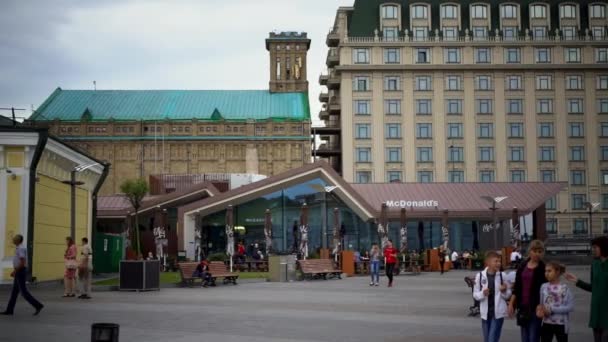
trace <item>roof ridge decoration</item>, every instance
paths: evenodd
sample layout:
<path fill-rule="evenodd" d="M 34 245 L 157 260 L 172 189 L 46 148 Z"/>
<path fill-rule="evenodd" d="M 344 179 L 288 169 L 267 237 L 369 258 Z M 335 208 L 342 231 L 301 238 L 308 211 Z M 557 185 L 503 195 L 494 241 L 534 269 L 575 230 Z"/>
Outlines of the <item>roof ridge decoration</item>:
<path fill-rule="evenodd" d="M 89 108 L 87 106 L 81 116 L 81 120 L 87 122 L 93 121 L 92 120 L 93 116 Z"/>
<path fill-rule="evenodd" d="M 223 118 L 220 112 L 217 107 L 216 107 L 213 112 L 210 119 L 220 121 L 218 120 L 223 120 Z"/>

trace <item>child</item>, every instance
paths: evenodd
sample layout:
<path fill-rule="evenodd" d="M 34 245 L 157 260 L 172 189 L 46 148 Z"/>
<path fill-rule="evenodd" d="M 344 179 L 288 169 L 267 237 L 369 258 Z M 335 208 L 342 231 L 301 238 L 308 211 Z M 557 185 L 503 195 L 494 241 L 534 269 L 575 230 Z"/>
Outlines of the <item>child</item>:
<path fill-rule="evenodd" d="M 200 277 L 202 281 L 202 282 L 201 286 L 206 288 L 208 286 L 211 281 L 211 276 L 209 272 L 208 273 L 209 267 L 209 263 L 204 259 L 203 258 L 197 266 L 194 272 L 193 277 L 197 278 Z"/>
<path fill-rule="evenodd" d="M 547 262 L 545 270 L 545 276 L 548 282 L 543 284 L 540 291 L 540 303 L 536 309 L 536 314 L 538 318 L 543 320 L 541 330 L 541 342 L 551 342 L 554 335 L 558 342 L 567 342 L 568 338 L 568 332 L 569 314 L 573 309 L 574 302 L 572 293 L 566 284 L 561 283 L 560 278 L 565 271 L 565 267 L 557 262 Z"/>
<path fill-rule="evenodd" d="M 499 254 L 493 251 L 489 251 L 485 256 L 486 269 L 476 276 L 473 297 L 480 302 L 480 314 L 482 321 L 482 330 L 484 338 L 484 342 L 499 342 L 504 318 L 507 314 L 507 306 L 506 301 L 511 297 L 511 291 L 507 285 L 503 281 L 504 274 L 500 272 L 501 262 L 501 258 Z"/>
<path fill-rule="evenodd" d="M 374 243 L 369 253 L 370 259 L 370 269 L 371 279 L 370 286 L 379 286 L 379 277 L 380 255 L 380 251 L 378 245 L 379 244 Z"/>

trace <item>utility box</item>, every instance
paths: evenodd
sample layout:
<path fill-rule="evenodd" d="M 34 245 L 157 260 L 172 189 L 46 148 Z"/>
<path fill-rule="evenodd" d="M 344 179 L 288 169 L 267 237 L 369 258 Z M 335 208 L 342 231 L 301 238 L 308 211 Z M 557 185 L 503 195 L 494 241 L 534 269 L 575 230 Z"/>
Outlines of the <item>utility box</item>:
<path fill-rule="evenodd" d="M 278 255 L 276 256 L 269 256 L 269 280 L 272 282 L 288 282 L 296 280 L 296 255 Z"/>

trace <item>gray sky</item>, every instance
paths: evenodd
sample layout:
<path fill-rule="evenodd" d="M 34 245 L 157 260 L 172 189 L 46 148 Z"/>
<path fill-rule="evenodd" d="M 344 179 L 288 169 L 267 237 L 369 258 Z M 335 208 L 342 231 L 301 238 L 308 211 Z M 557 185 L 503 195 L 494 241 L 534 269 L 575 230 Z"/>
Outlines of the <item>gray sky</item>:
<path fill-rule="evenodd" d="M 326 72 L 325 61 L 327 52 L 325 37 L 334 20 L 337 8 L 341 6 L 351 6 L 355 0 L 106 0 L 102 1 L 80 0 L 2 0 L 0 8 L 0 107 L 12 107 L 37 108 L 57 86 L 66 89 L 93 89 L 93 80 L 97 81 L 97 89 L 268 89 L 269 60 L 264 41 L 270 31 L 305 31 L 313 41 L 308 57 L 311 113 L 315 121 L 320 109 L 318 75 Z"/>

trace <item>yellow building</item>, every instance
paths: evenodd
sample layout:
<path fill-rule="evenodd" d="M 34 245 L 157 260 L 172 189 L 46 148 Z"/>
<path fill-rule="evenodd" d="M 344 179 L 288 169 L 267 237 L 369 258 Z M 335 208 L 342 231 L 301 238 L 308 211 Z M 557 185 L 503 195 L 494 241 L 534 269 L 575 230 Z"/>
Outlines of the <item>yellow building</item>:
<path fill-rule="evenodd" d="M 63 256 L 65 248 L 65 238 L 71 234 L 71 185 L 65 183 L 70 181 L 71 172 L 75 171 L 76 180 L 80 185 L 75 186 L 75 238 L 77 242 L 83 237 L 91 237 L 95 209 L 94 206 L 96 195 L 106 175 L 108 166 L 67 145 L 48 134 L 48 130 L 17 127 L 0 127 L 0 283 L 11 282 L 12 258 L 14 251 L 11 238 L 17 234 L 23 235 L 28 249 L 29 266 L 31 274 L 39 281 L 45 281 L 62 278 L 64 266 Z"/>

